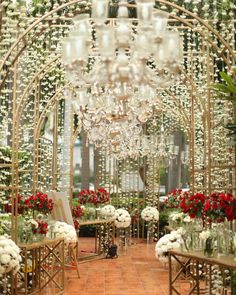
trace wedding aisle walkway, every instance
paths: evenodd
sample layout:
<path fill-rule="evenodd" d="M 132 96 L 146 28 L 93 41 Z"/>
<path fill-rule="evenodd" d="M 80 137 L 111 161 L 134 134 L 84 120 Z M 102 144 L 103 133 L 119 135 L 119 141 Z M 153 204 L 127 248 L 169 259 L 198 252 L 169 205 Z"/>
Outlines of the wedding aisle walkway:
<path fill-rule="evenodd" d="M 67 270 L 66 273 L 65 295 L 168 295 L 168 269 L 163 267 L 163 266 L 155 257 L 154 253 L 155 243 L 148 245 L 141 241 L 137 241 L 134 245 L 130 246 L 127 251 L 119 255 L 118 259 L 104 259 L 85 262 L 79 264 L 80 270 L 80 279 L 78 279 L 74 270 Z M 80 247 L 81 255 L 86 254 L 93 248 L 93 239 L 82 239 L 80 241 Z M 52 290 L 47 289 L 43 294 L 52 295 L 57 294 Z M 181 294 L 185 294 L 183 290 Z"/>

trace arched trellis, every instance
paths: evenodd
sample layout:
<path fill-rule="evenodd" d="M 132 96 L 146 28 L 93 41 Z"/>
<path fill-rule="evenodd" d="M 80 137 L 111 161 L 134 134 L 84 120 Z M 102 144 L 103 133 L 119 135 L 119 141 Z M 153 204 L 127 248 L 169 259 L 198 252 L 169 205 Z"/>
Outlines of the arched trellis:
<path fill-rule="evenodd" d="M 27 97 L 28 93 L 30 93 L 33 87 L 36 87 L 35 83 L 41 81 L 39 80 L 43 79 L 44 74 L 46 74 L 51 71 L 52 66 L 57 67 L 60 62 L 59 57 L 54 57 L 53 59 L 49 59 L 51 60 L 39 70 L 31 80 L 26 88 L 26 89 L 21 97 L 20 96 L 19 106 L 17 110 L 16 114 L 17 121 L 13 123 L 17 130 L 19 127 L 18 123 L 25 105 L 27 102 Z M 46 118 L 46 113 L 50 111 L 49 105 L 50 106 L 52 107 L 53 101 L 55 101 L 55 96 L 58 100 L 58 95 L 63 95 L 61 90 L 58 90 L 59 93 L 57 93 L 53 96 L 45 107 L 41 114 L 39 118 L 39 122 L 37 126 L 42 126 L 42 118 Z M 187 116 L 186 112 L 181 110 L 179 105 L 179 110 L 173 110 L 169 109 L 170 112 L 170 110 L 174 113 L 176 117 L 183 117 L 183 121 L 185 122 L 185 128 L 190 138 L 191 136 L 189 131 L 190 122 L 187 117 Z M 35 171 L 34 175 L 36 175 L 34 178 L 34 192 L 37 188 L 37 169 L 38 165 L 37 158 L 37 153 L 38 147 L 36 144 L 34 147 L 35 151 L 34 156 L 37 159 L 34 163 Z M 170 97 L 174 99 L 176 102 L 176 106 L 178 106 L 178 102 L 176 97 L 167 90 L 166 91 Z M 40 128 L 37 127 L 34 138 L 36 138 L 34 140 L 39 137 L 39 132 Z M 201 110 L 201 107 L 197 104 L 200 108 Z M 168 105 L 167 107 L 166 111 L 167 109 L 168 111 Z"/>
<path fill-rule="evenodd" d="M 215 44 L 212 39 L 208 38 L 207 42 L 217 53 L 224 61 L 229 69 L 235 60 L 235 54 L 226 41 L 208 24 L 202 19 L 183 8 L 173 3 L 168 2 L 170 1 L 161 0 L 156 3 L 160 3 L 165 4 L 173 8 L 175 8 L 189 16 L 194 20 L 199 22 L 206 31 L 197 30 L 195 26 L 191 24 L 191 20 L 189 21 L 183 19 L 175 15 L 172 15 L 173 18 L 182 23 L 191 29 L 195 31 L 205 38 L 208 35 L 205 33 L 209 32 L 219 40 L 223 44 L 224 48 L 222 49 Z M 54 13 L 66 7 L 83 1 L 69 1 L 71 2 L 62 5 L 54 9 L 37 20 L 24 32 L 12 46 L 4 58 L 0 68 L 7 72 L 2 77 L 1 87 L 3 86 L 9 73 L 13 73 L 14 83 L 16 83 L 16 76 L 17 64 L 18 58 L 27 47 L 27 43 L 23 40 L 27 40 L 27 34 L 37 27 L 37 25 L 46 20 Z M 17 151 L 18 149 L 17 134 L 19 126 L 19 119 L 14 115 L 15 122 L 12 134 L 12 141 L 13 159 L 12 164 L 13 186 L 12 194 L 15 198 L 17 194 L 17 187 L 18 177 L 17 173 L 18 157 Z M 20 110 L 21 106 L 17 105 L 19 101 L 16 101 L 16 95 L 17 94 L 13 93 L 14 109 L 14 114 L 16 110 Z M 208 125 L 204 127 L 210 129 L 210 123 L 207 119 L 207 115 L 209 115 L 209 107 L 204 115 Z M 30 91 L 30 85 L 28 89 L 29 90 L 25 89 L 25 97 L 27 97 L 27 92 Z M 24 41 L 24 46 L 22 47 L 19 46 L 21 41 Z M 194 120 L 194 110 L 192 107 L 192 119 Z M 190 121 L 193 126 L 195 121 Z M 194 103 L 194 96 L 193 98 L 193 105 Z M 208 130 L 208 137 L 210 133 Z M 130 7 L 134 7 L 131 4 Z M 193 85 L 191 82 L 191 88 Z M 55 98 L 56 93 L 53 97 Z M 204 102 L 202 104 L 204 107 Z"/>

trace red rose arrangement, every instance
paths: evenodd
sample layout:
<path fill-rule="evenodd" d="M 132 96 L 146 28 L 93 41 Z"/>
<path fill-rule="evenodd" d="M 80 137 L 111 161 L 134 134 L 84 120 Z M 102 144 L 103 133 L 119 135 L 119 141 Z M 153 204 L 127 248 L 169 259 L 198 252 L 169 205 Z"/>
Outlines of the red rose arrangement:
<path fill-rule="evenodd" d="M 78 196 L 78 200 L 80 204 L 92 203 L 96 202 L 96 195 L 95 191 L 87 189 L 85 189 L 81 191 Z"/>
<path fill-rule="evenodd" d="M 202 193 L 197 193 L 193 195 L 183 196 L 183 197 L 180 203 L 180 207 L 183 213 L 187 213 L 192 218 L 197 218 L 195 217 L 202 218 L 203 216 L 203 208 L 207 197 Z"/>
<path fill-rule="evenodd" d="M 82 209 L 80 205 L 78 205 L 72 208 L 72 216 L 75 218 L 81 218 L 79 217 L 83 216 L 84 212 L 83 207 Z"/>
<path fill-rule="evenodd" d="M 180 206 L 181 200 L 188 197 L 188 192 L 185 192 L 181 189 L 174 189 L 167 194 L 167 198 L 164 203 L 165 203 L 166 208 L 179 208 Z"/>
<path fill-rule="evenodd" d="M 97 198 L 97 203 L 102 204 L 107 203 L 105 202 L 109 202 L 110 198 L 110 194 L 103 188 L 99 188 L 94 192 L 96 192 Z"/>
<path fill-rule="evenodd" d="M 17 197 L 18 209 L 18 213 L 19 215 L 23 214 L 26 209 L 24 206 L 24 203 L 23 196 L 19 194 Z M 10 204 L 6 204 L 5 207 L 5 211 L 9 213 L 12 212 L 12 205 Z M 16 199 L 14 199 L 14 215 L 16 215 L 15 212 L 15 207 Z"/>
<path fill-rule="evenodd" d="M 36 219 L 37 224 L 38 222 L 38 227 L 32 226 L 32 231 L 35 235 L 36 234 L 46 235 L 48 231 L 48 223 L 44 221 L 41 220 L 37 221 Z"/>
<path fill-rule="evenodd" d="M 103 204 L 109 201 L 110 199 L 110 195 L 104 188 L 100 188 L 96 190 L 97 191 L 87 189 L 83 190 L 79 193 L 78 200 L 80 204 L 84 204 L 89 203 L 96 205 L 99 204 Z"/>
<path fill-rule="evenodd" d="M 236 219 L 236 200 L 231 193 L 219 193 L 215 192 L 210 195 L 207 199 L 204 206 L 203 211 L 206 217 L 209 222 L 219 222 L 217 223 L 223 222 L 226 217 L 228 221 L 232 221 L 232 220 Z"/>
<path fill-rule="evenodd" d="M 35 195 L 29 196 L 29 197 L 25 199 L 24 203 L 27 208 L 40 212 L 45 213 L 43 214 L 50 213 L 53 209 L 53 203 L 52 199 L 49 199 L 47 195 L 42 193 L 43 192 L 39 192 Z"/>

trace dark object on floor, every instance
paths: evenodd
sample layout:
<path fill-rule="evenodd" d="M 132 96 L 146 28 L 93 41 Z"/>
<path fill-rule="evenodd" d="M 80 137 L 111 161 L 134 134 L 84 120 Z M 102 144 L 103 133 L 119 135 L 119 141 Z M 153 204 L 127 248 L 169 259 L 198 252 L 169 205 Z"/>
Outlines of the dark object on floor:
<path fill-rule="evenodd" d="M 118 257 L 117 252 L 117 245 L 114 244 L 108 247 L 108 251 L 106 257 L 107 258 L 112 258 L 116 257 L 116 258 Z"/>

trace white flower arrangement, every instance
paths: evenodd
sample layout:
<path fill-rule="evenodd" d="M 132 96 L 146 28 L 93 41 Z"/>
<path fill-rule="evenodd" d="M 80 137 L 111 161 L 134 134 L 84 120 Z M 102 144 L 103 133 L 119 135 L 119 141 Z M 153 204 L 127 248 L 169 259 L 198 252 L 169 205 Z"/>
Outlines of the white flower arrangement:
<path fill-rule="evenodd" d="M 20 255 L 20 250 L 18 246 L 10 239 L 5 236 L 0 236 L 0 277 L 4 274 L 9 273 L 7 272 L 13 271 L 13 275 L 19 271 L 20 267 L 20 263 L 22 259 Z"/>
<path fill-rule="evenodd" d="M 170 214 L 169 219 L 170 221 L 177 222 L 182 222 L 184 220 L 185 216 L 185 214 L 181 212 L 174 212 Z"/>
<path fill-rule="evenodd" d="M 124 209 L 117 209 L 115 213 L 115 226 L 118 228 L 124 228 L 128 227 L 131 223 L 131 217 L 128 211 Z"/>
<path fill-rule="evenodd" d="M 188 232 L 182 227 L 181 227 L 177 229 L 177 233 L 181 235 L 182 237 Z"/>
<path fill-rule="evenodd" d="M 74 243 L 77 241 L 77 235 L 74 227 L 73 226 L 61 221 L 56 221 L 50 228 L 51 233 L 55 235 L 55 237 L 57 237 L 64 238 L 65 244 Z"/>
<path fill-rule="evenodd" d="M 37 229 L 38 227 L 38 222 L 36 220 L 32 219 L 30 219 L 29 222 L 32 228 Z"/>
<path fill-rule="evenodd" d="M 102 207 L 100 211 L 101 216 L 105 218 L 107 218 L 114 219 L 115 217 L 116 210 L 114 206 L 110 205 L 105 205 L 107 206 Z"/>
<path fill-rule="evenodd" d="M 160 238 L 156 245 L 155 250 L 156 258 L 161 261 L 161 262 L 166 263 L 168 258 L 168 251 L 172 249 L 180 249 L 182 242 L 181 234 L 180 233 L 176 231 L 172 231 L 170 234 L 167 234 Z"/>
<path fill-rule="evenodd" d="M 185 223 L 191 223 L 195 220 L 193 219 L 188 215 L 185 214 L 185 218 L 184 216 L 183 221 Z"/>
<path fill-rule="evenodd" d="M 202 231 L 199 236 L 200 239 L 204 241 L 208 240 L 207 239 L 212 237 L 212 234 L 210 230 L 208 229 L 209 230 Z"/>
<path fill-rule="evenodd" d="M 147 207 L 142 210 L 141 214 L 141 218 L 146 221 L 158 221 L 159 219 L 159 211 L 154 207 L 147 206 Z"/>

